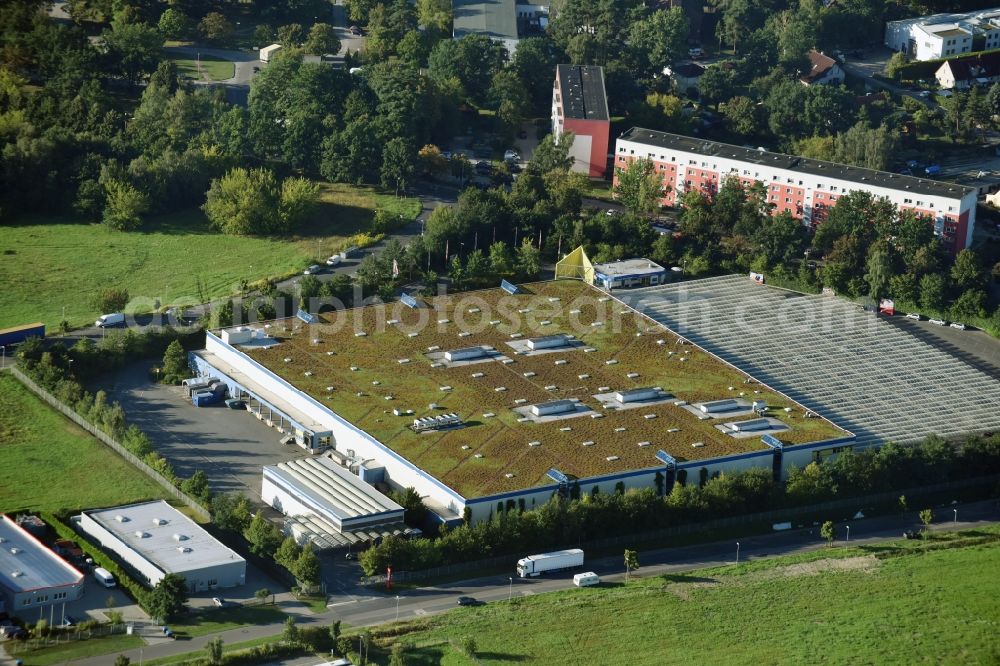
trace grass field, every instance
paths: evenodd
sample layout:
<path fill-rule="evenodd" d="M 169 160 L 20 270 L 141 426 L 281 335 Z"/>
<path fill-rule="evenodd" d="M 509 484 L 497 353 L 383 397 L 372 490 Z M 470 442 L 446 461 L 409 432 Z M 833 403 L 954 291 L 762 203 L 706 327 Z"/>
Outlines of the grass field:
<path fill-rule="evenodd" d="M 550 665 L 591 663 L 633 665 L 690 664 L 1000 664 L 1000 579 L 991 573 L 1000 569 L 1000 541 L 970 538 L 977 545 L 933 551 L 945 541 L 969 538 L 966 533 L 901 547 L 835 548 L 801 556 L 760 561 L 749 566 L 700 570 L 684 575 L 657 576 L 636 581 L 517 599 L 511 604 L 499 602 L 472 609 L 459 609 L 437 617 L 390 625 L 375 631 L 377 640 L 383 647 L 400 640 L 415 646 L 407 652 L 406 664 L 444 665 L 525 663 Z M 477 645 L 476 662 L 466 656 L 459 646 L 466 637 L 473 637 Z M 380 655 L 376 663 L 387 664 L 388 658 Z"/>
<path fill-rule="evenodd" d="M 0 498 L 0 512 L 22 509 L 57 511 L 64 508 L 83 508 L 112 506 L 146 499 L 167 497 L 161 488 L 95 439 L 41 402 L 8 373 L 0 373 Z"/>
<path fill-rule="evenodd" d="M 116 634 L 109 636 L 101 637 L 78 641 L 70 641 L 32 651 L 16 651 L 11 655 L 23 660 L 24 666 L 51 666 L 57 664 L 63 664 L 70 660 L 84 659 L 104 655 L 109 655 L 107 663 L 111 664 L 114 660 L 113 654 L 138 648 L 144 645 L 144 641 L 138 636 L 122 634 Z M 10 643 L 4 649 L 11 650 L 14 644 Z"/>
<path fill-rule="evenodd" d="M 212 608 L 199 613 L 190 615 L 170 625 L 175 634 L 180 638 L 191 638 L 211 634 L 219 633 L 243 626 L 265 624 L 284 621 L 286 615 L 275 606 L 241 606 L 229 608 Z"/>
<path fill-rule="evenodd" d="M 198 58 L 187 58 L 176 52 L 164 50 L 165 57 L 171 60 L 176 64 L 179 76 L 196 80 L 205 80 L 220 81 L 232 78 L 235 73 L 235 64 L 230 61 L 203 53 L 200 58 L 200 74 Z"/>
<path fill-rule="evenodd" d="M 93 307 L 94 296 L 107 286 L 127 287 L 133 299 L 142 298 L 132 310 L 148 311 L 156 304 L 191 304 L 235 293 L 239 281 L 293 275 L 313 261 L 325 257 L 354 242 L 353 235 L 369 230 L 375 209 L 384 208 L 413 218 L 420 212 L 419 200 L 380 194 L 369 188 L 324 184 L 317 213 L 297 234 L 281 239 L 224 236 L 211 230 L 203 214 L 197 210 L 149 219 L 141 232 L 113 232 L 100 225 L 74 223 L 70 220 L 40 220 L 4 227 L 0 237 L 0 302 L 0 328 L 42 320 L 53 331 L 64 316 L 74 326 L 86 325 L 100 314 Z M 199 279 L 202 285 L 201 294 L 196 287 Z"/>
<path fill-rule="evenodd" d="M 800 444 L 840 436 L 844 433 L 823 419 L 805 419 L 792 402 L 760 385 L 744 386 L 742 374 L 690 345 L 677 346 L 675 337 L 578 280 L 528 284 L 531 293 L 508 298 L 498 289 L 427 299 L 432 308 L 414 310 L 397 303 L 382 313 L 375 307 L 322 315 L 327 323 L 296 335 L 297 319 L 270 330 L 283 343 L 269 348 L 251 348 L 246 353 L 468 498 L 533 487 L 548 481 L 546 474 L 551 468 L 582 478 L 655 466 L 655 452 L 662 448 L 679 461 L 696 460 L 765 449 L 758 436 L 739 440 L 717 430 L 715 424 L 749 417 L 704 421 L 671 403 L 675 400 L 694 402 L 739 396 L 766 401 L 773 415 L 791 427 L 775 435 L 788 444 Z M 519 423 L 518 400 L 530 405 L 555 399 L 577 399 L 605 418 L 583 416 L 540 423 Z M 592 395 L 639 387 L 662 387 L 673 399 L 632 409 L 604 409 Z M 507 356 L 509 364 L 495 360 L 453 367 L 432 367 L 431 349 L 444 350 L 484 344 Z M 583 347 L 538 355 L 516 355 L 509 345 L 512 334 L 527 337 L 573 333 Z M 413 418 L 456 411 L 468 427 L 418 435 L 407 428 Z M 392 416 L 392 408 L 415 410 L 413 417 Z M 384 324 L 394 318 L 399 325 Z"/>

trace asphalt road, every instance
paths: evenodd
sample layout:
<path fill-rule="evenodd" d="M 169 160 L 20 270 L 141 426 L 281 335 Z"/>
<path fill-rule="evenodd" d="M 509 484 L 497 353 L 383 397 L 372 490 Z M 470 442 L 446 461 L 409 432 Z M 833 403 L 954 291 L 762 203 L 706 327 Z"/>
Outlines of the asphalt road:
<path fill-rule="evenodd" d="M 523 580 L 506 575 L 492 576 L 402 591 L 397 598 L 394 592 L 371 593 L 367 596 L 332 595 L 326 613 L 318 615 L 300 615 L 297 619 L 303 625 L 314 623 L 326 625 L 338 619 L 352 626 L 367 626 L 437 614 L 456 608 L 457 596 L 468 595 L 486 603 L 502 603 L 514 596 L 522 597 L 572 588 L 572 576 L 566 572 L 547 577 Z M 737 540 L 639 552 L 640 570 L 631 575 L 641 577 L 684 572 L 702 568 L 736 563 Z M 818 534 L 818 526 L 739 539 L 740 561 L 806 552 L 827 547 Z M 849 538 L 850 543 L 865 545 L 901 538 L 902 531 L 920 526 L 916 513 L 891 516 L 840 523 L 837 527 L 837 544 Z M 1000 518 L 1000 508 L 995 500 L 961 505 L 950 505 L 936 509 L 932 530 L 970 529 L 996 523 Z M 212 636 L 205 636 L 186 641 L 167 642 L 144 648 L 144 658 L 151 659 L 202 650 Z M 227 644 L 281 634 L 282 624 L 274 623 L 220 633 Z M 584 568 L 598 573 L 606 581 L 621 581 L 624 577 L 621 556 L 589 560 Z M 86 666 L 105 666 L 108 657 L 98 657 L 72 662 Z M 288 660 L 280 663 L 297 666 L 315 663 L 315 658 Z M 138 664 L 139 649 L 124 653 Z M 512 571 L 516 557 L 511 557 Z"/>

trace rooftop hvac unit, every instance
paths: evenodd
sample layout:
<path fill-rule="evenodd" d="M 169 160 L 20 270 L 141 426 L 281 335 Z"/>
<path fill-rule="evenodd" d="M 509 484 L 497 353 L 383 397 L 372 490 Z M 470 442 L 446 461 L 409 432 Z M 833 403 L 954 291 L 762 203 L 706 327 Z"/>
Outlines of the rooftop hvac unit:
<path fill-rule="evenodd" d="M 167 524 L 167 520 L 160 518 L 153 518 L 152 521 L 154 525 L 161 526 Z"/>
<path fill-rule="evenodd" d="M 23 576 L 23 572 L 20 570 L 15 570 L 11 572 L 11 577 L 16 578 Z"/>
<path fill-rule="evenodd" d="M 136 537 L 141 539 L 144 538 L 148 537 L 148 534 L 142 531 L 137 531 L 133 533 Z"/>
<path fill-rule="evenodd" d="M 178 548 L 177 546 L 177 551 L 181 553 L 189 553 L 193 550 L 189 547 L 183 546 L 179 546 Z"/>
<path fill-rule="evenodd" d="M 20 553 L 21 551 L 22 550 L 16 547 L 12 547 L 10 550 L 11 554 L 16 555 Z"/>
<path fill-rule="evenodd" d="M 184 541 L 188 539 L 188 536 L 182 534 L 176 533 L 174 533 L 172 538 L 176 541 L 181 542 L 179 541 Z"/>
<path fill-rule="evenodd" d="M 123 515 L 119 514 L 115 516 L 115 520 L 120 523 L 128 522 L 129 518 Z"/>

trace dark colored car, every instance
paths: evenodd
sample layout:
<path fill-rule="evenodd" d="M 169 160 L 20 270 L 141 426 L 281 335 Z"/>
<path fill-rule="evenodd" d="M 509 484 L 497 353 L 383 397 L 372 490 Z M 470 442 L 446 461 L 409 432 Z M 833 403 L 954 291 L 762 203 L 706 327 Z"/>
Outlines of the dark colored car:
<path fill-rule="evenodd" d="M 356 36 L 360 36 L 364 34 L 361 28 L 355 25 L 351 25 L 348 29 L 351 34 Z"/>
<path fill-rule="evenodd" d="M 460 596 L 457 601 L 459 606 L 477 606 L 480 602 L 473 597 L 467 596 Z"/>
<path fill-rule="evenodd" d="M 519 139 L 527 139 L 528 135 L 527 131 L 523 130 L 520 130 L 517 135 Z"/>

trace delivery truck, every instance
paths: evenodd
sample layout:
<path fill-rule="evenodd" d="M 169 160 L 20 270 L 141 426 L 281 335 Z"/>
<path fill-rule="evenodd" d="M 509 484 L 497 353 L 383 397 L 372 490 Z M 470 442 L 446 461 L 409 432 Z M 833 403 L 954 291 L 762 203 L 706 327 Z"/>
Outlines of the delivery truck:
<path fill-rule="evenodd" d="M 20 343 L 31 337 L 45 338 L 45 324 L 39 323 L 28 324 L 0 330 L 0 345 L 5 347 L 15 345 Z"/>
<path fill-rule="evenodd" d="M 538 576 L 544 573 L 573 569 L 582 567 L 584 563 L 584 551 L 580 549 L 570 549 L 527 556 L 517 561 L 517 574 L 522 578 Z"/>

